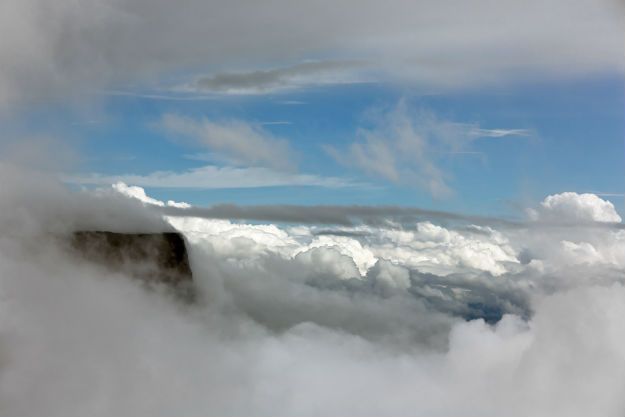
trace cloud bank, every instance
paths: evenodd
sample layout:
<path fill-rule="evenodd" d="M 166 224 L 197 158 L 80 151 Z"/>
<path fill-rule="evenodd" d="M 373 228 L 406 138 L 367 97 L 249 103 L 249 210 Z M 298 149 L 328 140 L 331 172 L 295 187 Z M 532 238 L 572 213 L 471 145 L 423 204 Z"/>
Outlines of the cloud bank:
<path fill-rule="evenodd" d="M 623 317 L 625 303 L 622 270 L 625 266 L 625 236 L 620 228 L 542 228 L 514 228 L 440 225 L 436 218 L 416 222 L 412 228 L 387 229 L 365 224 L 329 228 L 315 225 L 254 224 L 189 217 L 162 218 L 153 211 L 167 205 L 146 195 L 140 188 L 119 185 L 92 191 L 68 191 L 48 178 L 2 166 L 2 177 L 14 179 L 0 190 L 0 401 L 4 415 L 91 416 L 244 415 L 326 415 L 585 416 L 591 414 L 620 417 L 624 411 L 625 366 Z M 166 292 L 150 290 L 124 275 L 74 257 L 59 238 L 77 228 L 106 228 L 139 229 L 177 228 L 188 239 L 199 299 L 194 305 L 184 304 Z M 575 222 L 616 218 L 606 201 L 571 192 L 548 197 L 534 209 L 551 210 Z M 603 207 L 599 218 L 594 210 L 579 210 L 588 206 Z M 550 204 L 564 199 L 571 204 Z"/>

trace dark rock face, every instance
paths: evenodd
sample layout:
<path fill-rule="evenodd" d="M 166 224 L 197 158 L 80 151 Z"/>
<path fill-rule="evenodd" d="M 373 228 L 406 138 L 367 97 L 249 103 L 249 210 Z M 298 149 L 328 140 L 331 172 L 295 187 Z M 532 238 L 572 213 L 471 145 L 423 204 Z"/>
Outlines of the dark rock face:
<path fill-rule="evenodd" d="M 115 272 L 123 272 L 150 283 L 162 283 L 178 287 L 188 287 L 192 281 L 192 275 L 185 241 L 182 235 L 176 232 L 154 233 L 118 233 L 103 231 L 80 231 L 72 233 L 71 242 L 72 247 L 83 257 L 88 260 L 102 265 Z"/>

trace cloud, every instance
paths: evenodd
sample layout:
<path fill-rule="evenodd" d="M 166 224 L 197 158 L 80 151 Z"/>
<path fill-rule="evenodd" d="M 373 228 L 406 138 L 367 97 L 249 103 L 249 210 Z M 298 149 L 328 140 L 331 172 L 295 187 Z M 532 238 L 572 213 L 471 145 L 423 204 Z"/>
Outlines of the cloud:
<path fill-rule="evenodd" d="M 535 220 L 548 220 L 564 222 L 570 221 L 575 222 L 614 222 L 618 223 L 622 221 L 614 206 L 611 202 L 602 199 L 594 194 L 586 193 L 580 194 L 573 192 L 565 192 L 558 194 L 550 195 L 545 198 L 537 208 L 528 210 L 529 217 Z"/>
<path fill-rule="evenodd" d="M 509 136 L 529 136 L 531 131 L 524 129 L 483 129 L 475 124 L 457 123 L 441 119 L 431 112 L 413 109 L 405 100 L 400 100 L 394 107 L 385 109 L 370 109 L 366 115 L 365 125 L 357 131 L 355 141 L 344 150 L 331 146 L 325 146 L 328 153 L 341 163 L 359 170 L 370 176 L 379 178 L 395 183 L 414 186 L 426 190 L 436 197 L 444 197 L 451 194 L 452 190 L 448 183 L 450 178 L 439 166 L 444 157 L 454 154 L 484 154 L 466 149 L 475 139 L 487 137 L 498 138 Z"/>
<path fill-rule="evenodd" d="M 485 129 L 477 127 L 470 130 L 469 135 L 479 138 L 483 138 L 485 137 L 492 138 L 517 137 L 530 137 L 534 134 L 531 130 L 527 129 Z"/>
<path fill-rule="evenodd" d="M 176 228 L 184 232 L 191 241 L 204 248 L 210 248 L 209 253 L 229 264 L 238 265 L 230 274 L 260 277 L 275 275 L 288 277 L 325 290 L 344 291 L 388 297 L 398 293 L 409 294 L 437 311 L 469 318 L 481 317 L 494 322 L 507 312 L 527 317 L 532 314 L 528 300 L 538 295 L 585 285 L 589 283 L 604 285 L 622 281 L 615 269 L 625 267 L 625 235 L 622 230 L 609 228 L 587 228 L 587 223 L 551 228 L 545 222 L 539 227 L 508 227 L 498 228 L 482 226 L 445 227 L 425 220 L 417 221 L 413 228 L 407 226 L 390 228 L 364 224 L 342 226 L 338 235 L 325 234 L 326 229 L 316 225 L 291 227 L 259 224 L 243 224 L 226 221 L 177 216 L 168 218 Z M 237 218 L 236 208 L 230 208 L 233 218 Z M 244 289 L 246 300 L 253 296 Z M 432 221 L 444 218 L 432 216 Z"/>
<path fill-rule="evenodd" d="M 476 226 L 455 229 L 423 219 L 412 229 L 391 231 L 371 225 L 342 226 L 351 236 L 318 235 L 316 225 L 245 224 L 231 221 L 178 217 L 168 219 L 187 239 L 199 300 L 194 305 L 183 304 L 165 291 L 153 291 L 124 275 L 74 257 L 63 244 L 62 236 L 81 227 L 116 228 L 126 232 L 141 225 L 151 231 L 165 225 L 156 215 L 159 201 L 132 187 L 69 191 L 46 175 L 33 174 L 2 165 L 0 169 L 5 182 L 0 191 L 0 373 L 0 402 L 6 415 L 89 416 L 242 415 L 425 415 L 588 416 L 599 410 L 604 417 L 621 416 L 625 410 L 623 398 L 625 290 L 621 271 L 625 264 L 624 231 L 608 228 L 543 228 L 488 228 Z M 594 259 L 572 266 L 569 258 L 559 257 L 567 249 Z M 540 255 L 523 262 L 509 262 L 523 251 Z M 490 272 L 495 265 L 503 269 L 497 276 Z M 431 264 L 440 269 L 426 273 Z"/>
<path fill-rule="evenodd" d="M 569 233 L 573 231 L 582 233 L 587 236 L 609 232 L 620 236 L 625 228 L 611 203 L 592 194 L 581 194 L 566 192 L 558 195 L 567 195 L 573 200 L 577 197 L 584 203 L 592 203 L 579 213 L 579 207 L 574 207 L 572 212 L 551 213 L 543 207 L 546 201 L 554 201 L 549 196 L 541 203 L 539 208 L 526 208 L 529 221 L 484 216 L 470 215 L 445 211 L 423 209 L 416 207 L 388 206 L 333 206 L 329 205 L 309 206 L 287 205 L 253 205 L 241 206 L 233 204 L 219 204 L 208 207 L 192 206 L 184 202 L 175 202 L 170 200 L 166 203 L 147 196 L 144 189 L 138 186 L 128 186 L 121 181 L 112 185 L 114 190 L 124 195 L 138 200 L 152 208 L 153 213 L 180 219 L 191 218 L 214 220 L 221 219 L 326 225 L 336 225 L 341 227 L 330 229 L 319 228 L 313 231 L 304 231 L 320 237 L 354 238 L 370 236 L 370 230 L 358 228 L 364 225 L 386 230 L 390 233 L 402 233 L 410 239 L 414 230 L 428 231 L 438 238 L 446 241 L 457 232 L 450 233 L 429 222 L 429 220 L 440 222 L 470 235 L 496 237 L 498 233 L 495 228 L 504 230 L 508 233 L 533 233 L 537 230 L 548 230 L 552 233 Z M 88 184 L 106 184 L 107 178 L 101 177 Z M 66 182 L 72 183 L 79 180 L 65 178 Z M 599 215 L 592 210 L 596 207 L 600 208 Z M 107 189 L 95 189 L 98 193 Z"/>
<path fill-rule="evenodd" d="M 345 278 L 362 278 L 381 260 L 388 260 L 411 270 L 443 276 L 461 272 L 466 274 L 470 271 L 487 272 L 494 276 L 500 276 L 508 272 L 516 270 L 519 263 L 516 251 L 506 236 L 492 229 L 487 235 L 465 234 L 426 222 L 418 222 L 415 230 L 390 230 L 367 226 L 355 227 L 355 231 L 367 232 L 348 237 L 344 236 L 316 235 L 314 226 L 304 229 L 296 234 L 276 227 L 239 225 L 219 220 L 209 220 L 189 217 L 185 218 L 170 218 L 170 222 L 180 230 L 191 233 L 191 240 L 203 236 L 220 248 L 227 248 L 227 252 L 220 252 L 221 256 L 236 254 L 237 258 L 247 258 L 256 254 L 274 253 L 289 258 L 298 257 L 312 261 L 311 256 L 318 256 L 313 264 L 318 265 L 335 255 L 337 264 L 342 264 L 338 260 L 345 255 L 349 260 L 349 268 L 342 269 L 358 272 Z M 231 245 L 235 239 L 246 248 L 242 251 L 234 251 Z M 320 248 L 332 249 L 332 252 L 316 251 Z"/>
<path fill-rule="evenodd" d="M 173 91 L 168 94 L 133 91 L 109 90 L 99 90 L 95 92 L 96 95 L 109 96 L 129 97 L 160 101 L 214 101 L 216 97 L 207 95 L 195 95 L 181 94 L 178 92 Z"/>
<path fill-rule="evenodd" d="M 323 246 L 312 248 L 301 252 L 295 256 L 295 260 L 303 264 L 303 267 L 310 270 L 312 276 L 327 275 L 341 279 L 360 278 L 360 273 L 353 259 L 330 246 Z"/>
<path fill-rule="evenodd" d="M 158 125 L 169 134 L 190 138 L 194 142 L 213 151 L 231 164 L 247 166 L 262 166 L 279 170 L 293 170 L 295 166 L 294 161 L 294 153 L 286 139 L 276 137 L 258 125 L 251 124 L 240 120 L 233 120 L 216 122 L 205 119 L 197 120 L 173 114 L 166 114 L 162 118 Z"/>
<path fill-rule="evenodd" d="M 312 61 L 290 66 L 265 70 L 258 70 L 246 72 L 224 72 L 201 78 L 187 88 L 202 91 L 231 94 L 253 94 L 268 93 L 291 89 L 328 84 L 338 84 L 358 82 L 365 79 L 358 75 L 355 71 L 362 68 L 365 63 L 354 61 Z"/>
<path fill-rule="evenodd" d="M 384 259 L 379 259 L 369 271 L 375 271 L 371 274 L 374 278 L 375 286 L 380 286 L 385 290 L 408 290 L 412 285 L 410 278 L 410 274 L 408 269 L 393 263 Z"/>
<path fill-rule="evenodd" d="M 180 208 L 184 209 L 192 207 L 188 203 L 182 202 L 177 202 L 170 200 L 165 203 L 165 202 L 147 196 L 144 189 L 140 187 L 136 186 L 129 186 L 121 181 L 116 183 L 111 186 L 114 190 L 128 197 L 136 199 L 146 204 L 162 207 L 166 206 Z"/>
<path fill-rule="evenodd" d="M 270 4 L 236 4 L 223 0 L 185 0 L 182 5 L 165 1 L 129 0 L 90 0 L 78 9 L 72 1 L 8 0 L 1 3 L 0 22 L 5 34 L 0 44 L 0 102 L 13 108 L 42 99 L 75 95 L 109 86 L 152 85 L 169 76 L 192 71 L 217 74 L 230 73 L 233 68 L 249 68 L 248 74 L 269 66 L 285 68 L 310 59 L 320 61 L 352 60 L 378 63 L 377 71 L 392 79 L 424 86 L 463 87 L 545 77 L 571 77 L 610 73 L 622 74 L 625 64 L 622 54 L 622 8 L 617 0 L 557 0 L 547 8 L 538 0 L 493 3 L 485 0 L 464 4 L 426 0 L 411 2 L 396 0 L 384 4 L 371 0 L 364 1 L 344 0 L 334 3 L 331 10 L 314 2 L 306 3 L 281 0 Z M 213 85 L 241 84 L 240 79 L 224 83 L 213 77 Z"/>
<path fill-rule="evenodd" d="M 0 195 L 0 200 L 6 200 L 10 207 L 0 218 L 0 237 L 12 238 L 17 236 L 52 235 L 73 229 L 82 230 L 100 230 L 136 232 L 143 232 L 147 230 L 162 231 L 169 231 L 173 228 L 164 220 L 161 214 L 146 210 L 145 206 L 134 198 L 125 197 L 111 187 L 90 192 L 83 190 L 76 192 L 70 192 L 59 182 L 55 175 L 49 172 L 35 172 L 5 163 L 0 163 L 0 175 L 4 180 Z"/>
<path fill-rule="evenodd" d="M 64 175 L 63 180 L 68 183 L 91 185 L 107 185 L 121 181 L 128 184 L 135 184 L 143 187 L 168 188 L 213 189 L 246 188 L 290 186 L 346 187 L 356 184 L 344 179 L 333 177 L 324 177 L 306 174 L 298 174 L 272 170 L 268 168 L 254 167 L 245 168 L 233 167 L 220 167 L 209 165 L 181 172 L 159 171 L 143 175 L 134 174 L 112 175 L 105 175 L 96 173 L 86 174 Z"/>
<path fill-rule="evenodd" d="M 331 224 L 348 226 L 363 223 L 384 227 L 397 227 L 420 219 L 431 218 L 461 223 L 470 222 L 478 224 L 496 224 L 511 227 L 525 227 L 526 223 L 489 217 L 465 215 L 451 212 L 422 209 L 414 207 L 388 206 L 356 206 L 352 205 L 338 206 L 325 205 L 315 206 L 287 205 L 277 205 L 243 206 L 231 204 L 220 204 L 209 207 L 193 207 L 185 211 L 181 211 L 174 208 L 166 208 L 162 210 L 163 214 L 171 216 L 191 216 L 200 218 L 253 220 L 310 224 Z"/>
<path fill-rule="evenodd" d="M 348 256 L 357 268 L 361 277 L 366 276 L 374 265 L 381 260 L 390 260 L 396 264 L 420 273 L 452 278 L 455 274 L 484 273 L 497 277 L 518 273 L 523 270 L 551 273 L 570 265 L 594 264 L 608 267 L 625 265 L 625 232 L 612 223 L 590 222 L 584 218 L 567 221 L 561 217 L 552 223 L 546 220 L 516 223 L 484 218 L 401 207 L 263 206 L 242 207 L 231 205 L 218 206 L 208 208 L 192 207 L 186 210 L 164 209 L 165 213 L 172 215 L 169 219 L 177 228 L 202 234 L 202 230 L 211 230 L 210 235 L 216 238 L 225 230 L 227 239 L 220 240 L 219 247 L 229 248 L 234 240 L 246 243 L 240 255 L 247 258 L 253 253 L 276 253 L 291 258 L 297 254 L 321 247 L 333 249 L 337 255 Z M 274 226 L 267 230 L 265 226 L 237 225 L 227 221 L 214 219 L 242 219 L 297 224 L 302 226 L 283 230 Z M 322 223 L 342 225 L 329 233 Z"/>
<path fill-rule="evenodd" d="M 419 115 L 415 117 L 410 114 L 406 102 L 401 100 L 394 109 L 376 115 L 373 128 L 361 128 L 358 132 L 359 139 L 352 143 L 346 152 L 340 151 L 333 147 L 327 147 L 330 154 L 343 164 L 354 167 L 370 175 L 382 178 L 392 182 L 411 183 L 427 190 L 438 197 L 448 194 L 450 190 L 446 183 L 443 173 L 430 158 L 430 148 L 437 139 L 440 134 L 446 134 L 448 129 L 459 130 L 452 124 L 440 123 L 430 115 Z"/>
<path fill-rule="evenodd" d="M 548 197 L 533 210 L 537 220 L 524 223 L 399 207 L 218 206 L 207 208 L 184 208 L 149 197 L 142 188 L 121 185 L 93 190 L 67 189 L 46 174 L 37 174 L 3 164 L 0 168 L 0 398 L 3 415 L 45 416 L 294 415 L 408 415 L 611 416 L 624 415 L 625 330 L 621 320 L 625 313 L 625 234 L 613 205 L 596 196 L 564 193 Z M 409 83 L 457 87 L 534 76 L 570 76 L 623 71 L 621 10 L 608 1 L 504 2 L 334 2 L 331 6 L 310 2 L 240 3 L 213 1 L 88 0 L 78 6 L 74 1 L 10 0 L 0 3 L 0 104 L 12 106 L 138 80 L 147 83 L 165 74 L 207 66 L 222 74 L 226 68 L 266 67 L 266 63 L 298 62 L 311 56 L 346 55 L 382 63 L 382 70 Z M 133 232 L 163 231 L 181 229 L 189 244 L 199 302 L 183 305 L 166 291 L 153 291 L 126 276 L 76 257 L 63 242 L 71 231 L 88 229 Z M 74 183 L 109 184 L 118 180 L 145 186 L 214 188 L 280 185 L 346 186 L 345 180 L 287 173 L 267 156 L 250 160 L 246 142 L 220 146 L 221 155 L 241 165 L 266 165 L 243 168 L 204 167 L 180 173 L 164 172 L 115 178 L 96 174 L 68 179 Z M 434 162 L 422 168 L 406 162 L 397 150 L 413 152 L 424 160 L 435 144 L 452 153 L 465 143 L 436 129 L 421 131 L 400 116 L 397 125 L 376 124 L 363 130 L 355 153 L 375 175 L 401 179 L 414 175 L 423 186 L 441 192 L 447 184 Z M 194 218 L 198 215 L 306 224 L 255 224 Z M 321 234 L 315 222 L 339 224 L 342 235 Z M 275 139 L 258 133 L 257 144 L 276 144 Z M 387 132 L 397 140 L 384 144 Z"/>

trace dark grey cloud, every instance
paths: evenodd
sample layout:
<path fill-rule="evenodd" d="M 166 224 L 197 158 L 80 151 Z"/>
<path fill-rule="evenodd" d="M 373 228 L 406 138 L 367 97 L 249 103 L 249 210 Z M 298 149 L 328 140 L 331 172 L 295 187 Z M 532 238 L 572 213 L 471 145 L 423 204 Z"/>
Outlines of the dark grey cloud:
<path fill-rule="evenodd" d="M 313 61 L 285 67 L 243 72 L 223 72 L 198 79 L 193 86 L 199 90 L 221 93 L 265 93 L 285 89 L 330 83 L 336 83 L 355 82 L 360 80 L 352 72 L 364 66 L 364 62 L 352 61 Z"/>
<path fill-rule="evenodd" d="M 321 206 L 276 205 L 256 206 L 243 206 L 231 204 L 221 204 L 206 208 L 194 207 L 186 209 L 179 209 L 171 207 L 157 209 L 163 213 L 170 216 L 201 217 L 206 218 L 240 220 L 250 220 L 291 223 L 314 224 L 330 224 L 350 226 L 360 223 L 380 226 L 406 223 L 429 219 L 468 222 L 479 224 L 499 224 L 513 226 L 523 226 L 521 222 L 490 217 L 466 215 L 450 212 L 409 207 L 393 206 L 333 206 L 329 205 Z"/>
<path fill-rule="evenodd" d="M 334 206 L 329 205 L 313 206 L 283 205 L 242 206 L 233 204 L 219 204 L 209 207 L 192 207 L 183 209 L 174 207 L 153 208 L 165 215 L 177 217 L 197 217 L 211 219 L 218 219 L 260 221 L 287 223 L 316 224 L 350 226 L 365 224 L 378 227 L 399 228 L 409 228 L 417 221 L 431 220 L 441 222 L 452 227 L 470 224 L 517 229 L 563 229 L 597 229 L 616 230 L 625 229 L 623 222 L 602 222 L 581 220 L 573 221 L 561 220 L 535 221 L 520 219 L 509 219 L 490 216 L 469 215 L 445 211 L 424 209 L 415 207 L 389 206 L 360 206 L 356 205 Z M 349 235 L 359 234 L 361 232 L 321 231 L 320 234 Z M 482 230 L 468 230 L 471 233 L 484 235 L 490 232 Z"/>

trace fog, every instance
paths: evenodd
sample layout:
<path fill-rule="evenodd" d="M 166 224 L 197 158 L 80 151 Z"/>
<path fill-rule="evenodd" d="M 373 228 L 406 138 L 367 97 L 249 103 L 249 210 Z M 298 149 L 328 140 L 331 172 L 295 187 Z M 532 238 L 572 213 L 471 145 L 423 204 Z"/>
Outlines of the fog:
<path fill-rule="evenodd" d="M 496 228 L 485 226 L 452 229 L 424 220 L 405 230 L 379 228 L 362 224 L 342 227 L 344 234 L 330 235 L 325 226 L 246 223 L 186 217 L 160 218 L 150 208 L 159 205 L 143 202 L 117 189 L 69 190 L 48 177 L 4 166 L 0 207 L 0 416 L 241 416 L 411 415 L 416 416 L 621 416 L 625 410 L 625 352 L 623 265 L 625 258 L 624 232 L 613 228 Z M 188 241 L 198 298 L 194 303 L 184 302 L 166 291 L 156 291 L 125 275 L 79 258 L 69 250 L 62 236 L 81 228 L 127 230 L 181 230 Z M 548 199 L 532 208 L 528 223 L 555 210 L 574 221 L 621 221 L 612 205 L 598 198 L 571 193 Z"/>

